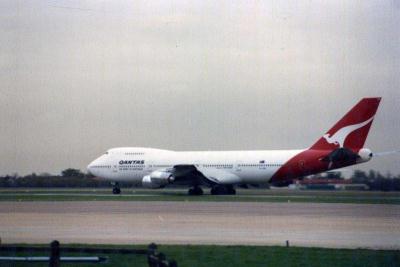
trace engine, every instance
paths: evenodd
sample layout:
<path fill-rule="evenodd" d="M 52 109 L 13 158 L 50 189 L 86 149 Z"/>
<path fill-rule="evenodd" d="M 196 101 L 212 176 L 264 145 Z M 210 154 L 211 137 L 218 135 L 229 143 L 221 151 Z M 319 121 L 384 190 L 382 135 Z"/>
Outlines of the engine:
<path fill-rule="evenodd" d="M 363 148 L 359 150 L 358 154 L 359 158 L 358 157 L 357 162 L 366 162 L 370 160 L 373 156 L 373 154 L 371 150 L 367 148 Z"/>
<path fill-rule="evenodd" d="M 154 171 L 148 175 L 144 176 L 142 180 L 142 186 L 146 188 L 150 188 L 153 189 L 158 188 L 162 188 L 171 183 L 174 181 L 174 178 L 170 172 L 166 171 Z"/>

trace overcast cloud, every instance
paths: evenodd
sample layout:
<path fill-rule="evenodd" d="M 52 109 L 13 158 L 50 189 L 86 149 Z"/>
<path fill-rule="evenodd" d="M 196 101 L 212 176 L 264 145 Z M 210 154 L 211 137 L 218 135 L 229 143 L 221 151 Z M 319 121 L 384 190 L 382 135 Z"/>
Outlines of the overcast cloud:
<path fill-rule="evenodd" d="M 400 149 L 400 118 L 399 114 L 400 86 L 400 1 L 164 1 L 11 1 L 0 1 L 0 174 L 17 172 L 21 174 L 47 172 L 56 173 L 68 167 L 84 169 L 89 162 L 109 148 L 121 146 L 139 146 L 181 150 L 235 150 L 304 148 L 310 146 L 362 97 L 382 95 L 383 99 L 366 144 L 374 151 Z M 380 158 L 357 168 L 370 169 L 400 174 L 399 155 Z"/>

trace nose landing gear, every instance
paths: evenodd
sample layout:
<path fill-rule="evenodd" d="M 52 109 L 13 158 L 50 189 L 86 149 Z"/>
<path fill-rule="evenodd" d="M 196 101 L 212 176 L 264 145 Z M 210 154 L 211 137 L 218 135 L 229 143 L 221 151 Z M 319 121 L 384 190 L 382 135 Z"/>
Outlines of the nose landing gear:
<path fill-rule="evenodd" d="M 113 189 L 112 188 L 112 193 L 117 195 L 121 193 L 121 190 L 119 186 L 118 182 L 114 182 L 116 183 L 112 183 Z"/>

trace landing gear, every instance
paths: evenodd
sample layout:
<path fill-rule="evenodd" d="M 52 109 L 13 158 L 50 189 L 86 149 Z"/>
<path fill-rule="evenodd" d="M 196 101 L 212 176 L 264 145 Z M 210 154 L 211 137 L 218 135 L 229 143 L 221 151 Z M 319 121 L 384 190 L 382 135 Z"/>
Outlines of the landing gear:
<path fill-rule="evenodd" d="M 232 187 L 234 186 L 227 185 L 229 186 L 217 185 L 212 188 L 210 192 L 211 192 L 211 195 L 234 195 L 236 194 L 236 190 Z"/>
<path fill-rule="evenodd" d="M 112 183 L 113 188 L 112 191 L 113 194 L 120 194 L 121 192 L 121 190 L 118 183 L 116 182 L 114 183 Z"/>
<path fill-rule="evenodd" d="M 195 187 L 188 190 L 188 195 L 203 195 L 203 190 L 200 188 L 202 187 L 196 186 Z"/>

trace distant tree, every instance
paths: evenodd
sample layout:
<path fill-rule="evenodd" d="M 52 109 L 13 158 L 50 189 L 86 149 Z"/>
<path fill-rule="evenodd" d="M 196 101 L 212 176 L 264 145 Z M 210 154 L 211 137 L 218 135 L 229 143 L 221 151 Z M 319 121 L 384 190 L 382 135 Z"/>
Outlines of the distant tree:
<path fill-rule="evenodd" d="M 10 186 L 12 182 L 11 181 L 13 178 L 11 176 L 7 175 L 3 177 L 1 177 L 0 182 L 0 186 L 5 187 L 6 187 Z"/>
<path fill-rule="evenodd" d="M 76 169 L 67 169 L 62 171 L 62 175 L 53 175 L 46 173 L 39 175 L 34 173 L 23 176 L 19 176 L 16 174 L 11 175 L 7 175 L 0 177 L 0 187 L 66 187 L 109 187 L 109 181 L 99 180 L 93 179 L 93 176 L 89 174 L 84 174 Z M 132 186 L 132 183 L 121 183 L 121 186 Z"/>
<path fill-rule="evenodd" d="M 400 180 L 394 178 L 392 174 L 388 173 L 384 176 L 379 172 L 373 171 L 375 170 L 370 170 L 367 175 L 364 171 L 359 170 L 355 170 L 353 174 L 352 179 L 351 177 L 353 183 L 361 183 L 366 184 L 369 186 L 370 190 L 389 191 L 398 190 L 400 189 Z"/>
<path fill-rule="evenodd" d="M 6 181 L 5 181 L 7 185 L 7 186 L 11 187 L 15 187 L 17 185 L 17 181 L 16 183 L 18 176 L 18 174 L 16 173 L 12 174 L 14 175 L 8 176 L 7 174 L 6 179 Z"/>
<path fill-rule="evenodd" d="M 359 170 L 355 170 L 351 178 L 352 182 L 355 183 L 366 183 L 368 182 L 368 178 L 367 174 L 363 171 Z"/>
<path fill-rule="evenodd" d="M 393 190 L 398 191 L 400 191 L 400 175 L 399 175 L 393 179 Z"/>
<path fill-rule="evenodd" d="M 377 179 L 376 178 L 377 174 L 376 173 L 374 170 L 370 170 L 368 175 L 368 179 L 371 180 Z"/>
<path fill-rule="evenodd" d="M 61 173 L 62 177 L 84 177 L 84 173 L 83 173 L 78 169 L 69 168 L 64 170 Z"/>

